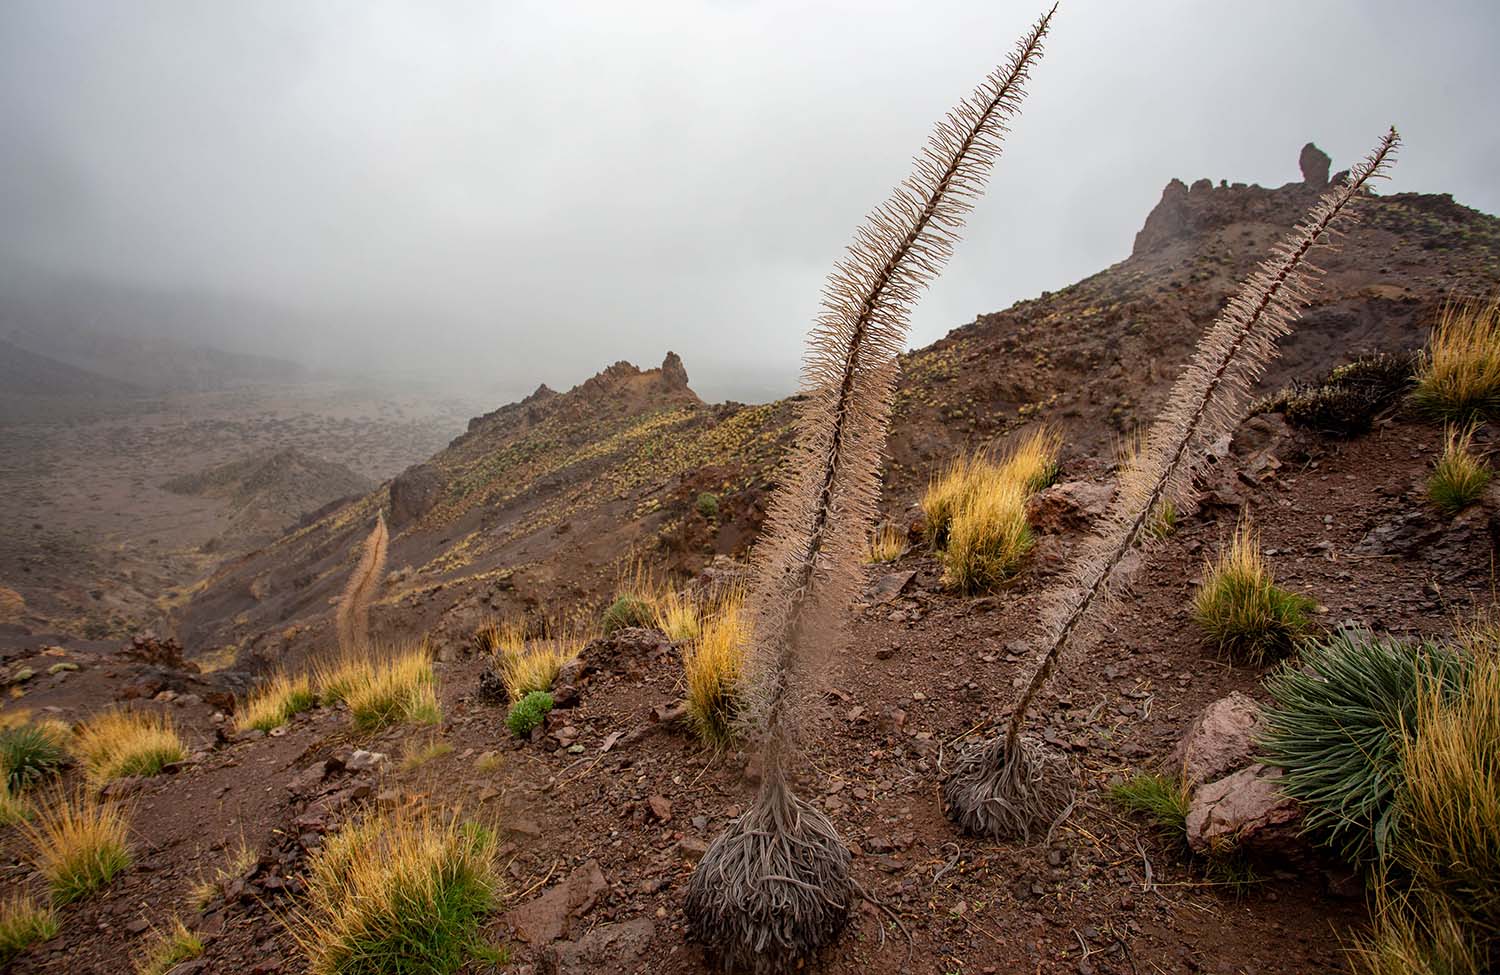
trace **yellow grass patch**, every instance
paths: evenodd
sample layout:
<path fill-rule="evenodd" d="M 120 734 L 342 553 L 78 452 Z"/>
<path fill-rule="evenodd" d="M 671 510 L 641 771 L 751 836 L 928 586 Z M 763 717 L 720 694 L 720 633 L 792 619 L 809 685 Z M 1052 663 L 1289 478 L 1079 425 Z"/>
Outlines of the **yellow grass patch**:
<path fill-rule="evenodd" d="M 21 894 L 12 894 L 0 903 L 0 968 L 4 968 L 30 945 L 45 941 L 56 935 L 59 928 L 55 913 L 51 910 L 37 905 L 31 898 Z"/>
<path fill-rule="evenodd" d="M 274 728 L 287 723 L 293 715 L 314 707 L 318 700 L 312 688 L 311 680 L 307 675 L 291 676 L 283 673 L 277 675 L 259 689 L 252 693 L 236 715 L 236 725 L 240 730 L 257 729 L 268 732 Z"/>
<path fill-rule="evenodd" d="M 1026 515 L 1026 503 L 1029 493 L 1025 483 L 993 469 L 974 479 L 974 491 L 962 501 L 951 522 L 947 546 L 943 558 L 945 584 L 967 593 L 984 592 L 995 588 L 1015 573 L 1035 542 Z"/>
<path fill-rule="evenodd" d="M 1500 416 L 1500 299 L 1452 301 L 1443 310 L 1430 338 L 1425 360 L 1418 373 L 1413 400 L 1430 414 L 1463 423 L 1480 415 Z"/>
<path fill-rule="evenodd" d="M 106 782 L 120 777 L 156 775 L 165 765 L 186 759 L 186 748 L 175 730 L 169 717 L 158 713 L 113 709 L 95 716 L 80 728 L 73 740 L 73 751 L 94 782 Z"/>
<path fill-rule="evenodd" d="M 38 872 L 47 880 L 55 903 L 65 904 L 87 896 L 107 884 L 131 862 L 127 841 L 127 813 L 119 804 L 99 804 L 80 792 L 69 796 L 58 794 L 37 809 L 34 822 L 23 824 L 22 829 L 31 846 L 31 859 Z"/>
<path fill-rule="evenodd" d="M 706 616 L 698 639 L 686 647 L 683 654 L 688 715 L 700 739 L 713 747 L 723 747 L 734 739 L 736 721 L 742 706 L 740 684 L 750 637 L 750 624 L 744 609 L 744 593 L 738 590 L 731 590 L 722 597 L 713 611 Z"/>
<path fill-rule="evenodd" d="M 1248 524 L 1241 524 L 1218 560 L 1205 566 L 1204 580 L 1193 600 L 1193 614 L 1211 644 L 1221 651 L 1254 664 L 1289 653 L 1295 640 L 1310 627 L 1310 615 L 1315 606 L 1312 600 L 1277 587 L 1271 571 L 1262 554 L 1258 535 Z"/>
<path fill-rule="evenodd" d="M 866 563 L 875 564 L 894 561 L 906 552 L 906 533 L 897 525 L 887 522 L 878 526 L 872 535 L 866 557 Z"/>
<path fill-rule="evenodd" d="M 155 931 L 145 950 L 135 963 L 135 975 L 165 975 L 182 962 L 198 957 L 204 952 L 204 945 L 200 937 L 187 928 L 180 918 L 174 917 L 171 923 L 165 930 Z"/>

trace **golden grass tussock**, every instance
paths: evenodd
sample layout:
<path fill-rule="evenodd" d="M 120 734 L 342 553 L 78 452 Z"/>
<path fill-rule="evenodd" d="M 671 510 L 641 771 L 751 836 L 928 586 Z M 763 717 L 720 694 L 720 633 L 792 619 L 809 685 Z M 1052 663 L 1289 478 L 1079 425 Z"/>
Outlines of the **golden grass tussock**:
<path fill-rule="evenodd" d="M 494 867 L 496 840 L 489 829 L 423 811 L 400 809 L 367 813 L 330 837 L 308 866 L 306 904 L 289 919 L 288 926 L 305 953 L 312 975 L 384 975 L 391 972 L 419 972 L 441 975 L 457 972 L 475 955 L 488 952 L 480 937 L 480 920 L 499 900 L 499 882 Z"/>
<path fill-rule="evenodd" d="M 574 634 L 527 640 L 518 650 L 506 653 L 499 660 L 500 675 L 510 700 L 515 703 L 530 693 L 550 691 L 562 668 L 577 657 L 588 641 L 584 636 Z"/>
<path fill-rule="evenodd" d="M 153 932 L 143 951 L 137 959 L 134 968 L 136 975 L 166 975 L 183 962 L 199 957 L 204 952 L 204 944 L 201 938 L 187 927 L 180 918 L 174 917 L 167 928 Z"/>
<path fill-rule="evenodd" d="M 441 712 L 436 693 L 436 680 L 426 646 L 421 645 L 370 662 L 367 667 L 353 671 L 353 680 L 343 697 L 359 730 L 375 730 L 399 723 L 435 724 L 441 721 Z"/>
<path fill-rule="evenodd" d="M 119 804 L 96 802 L 82 792 L 70 794 L 58 793 L 38 806 L 32 822 L 21 825 L 31 849 L 31 862 L 48 883 L 54 903 L 65 904 L 85 897 L 106 885 L 132 862 L 127 840 L 128 811 Z"/>
<path fill-rule="evenodd" d="M 1262 554 L 1258 533 L 1247 523 L 1242 523 L 1220 557 L 1206 566 L 1203 581 L 1193 600 L 1193 616 L 1212 645 L 1234 658 L 1257 665 L 1286 655 L 1310 626 L 1310 615 L 1317 606 L 1311 599 L 1276 587 L 1274 577 Z"/>
<path fill-rule="evenodd" d="M 1401 828 L 1397 856 L 1420 890 L 1448 901 L 1453 914 L 1471 929 L 1500 944 L 1500 656 L 1492 652 L 1475 655 L 1461 690 L 1454 692 L 1437 679 L 1427 678 L 1419 692 L 1414 733 L 1402 751 L 1401 766 L 1404 783 L 1398 799 Z"/>
<path fill-rule="evenodd" d="M 282 672 L 251 694 L 236 714 L 236 727 L 241 730 L 256 729 L 267 732 L 288 722 L 296 714 L 316 706 L 318 698 L 313 690 L 311 678 L 306 675 L 289 675 Z"/>
<path fill-rule="evenodd" d="M 194 906 L 201 911 L 219 893 L 235 880 L 245 876 L 258 861 L 259 853 L 247 842 L 242 831 L 240 839 L 227 861 L 214 869 L 211 877 L 199 874 L 200 880 L 189 890 L 189 899 Z"/>
<path fill-rule="evenodd" d="M 476 652 L 482 655 L 496 655 L 523 647 L 526 641 L 526 626 L 523 620 L 513 617 L 488 620 L 475 630 L 473 641 L 473 645 Z"/>
<path fill-rule="evenodd" d="M 1482 416 L 1500 416 L 1500 297 L 1484 299 L 1454 300 L 1445 305 L 1431 335 L 1424 360 L 1418 371 L 1413 399 L 1417 406 L 1431 415 L 1456 422 L 1467 422 Z"/>
<path fill-rule="evenodd" d="M 739 715 L 743 704 L 740 685 L 750 636 L 749 621 L 744 608 L 744 593 L 736 588 L 725 592 L 705 617 L 699 637 L 685 648 L 683 657 L 689 719 L 701 741 L 715 748 L 725 747 L 734 739 Z"/>
<path fill-rule="evenodd" d="M 55 936 L 60 928 L 55 913 L 49 908 L 39 905 L 31 898 L 19 893 L 12 893 L 0 902 L 0 968 L 4 968 L 31 945 L 43 942 Z"/>
<path fill-rule="evenodd" d="M 1486 461 L 1473 451 L 1473 427 L 1461 431 L 1451 426 L 1446 432 L 1444 449 L 1427 483 L 1427 491 L 1429 498 L 1437 508 L 1447 514 L 1455 514 L 1481 498 L 1493 475 Z"/>
<path fill-rule="evenodd" d="M 990 468 L 974 481 L 974 490 L 961 503 L 952 520 L 943 557 L 943 582 L 965 594 L 992 591 L 1016 573 L 1035 541 L 1025 512 L 1030 491 L 1023 480 L 1005 473 L 1004 468 Z"/>
<path fill-rule="evenodd" d="M 100 783 L 128 776 L 153 776 L 167 765 L 187 758 L 186 747 L 174 728 L 169 716 L 153 712 L 112 709 L 91 718 L 80 727 L 73 740 L 73 750 L 91 780 Z"/>
<path fill-rule="evenodd" d="M 890 522 L 885 522 L 878 526 L 871 537 L 865 561 L 871 564 L 877 564 L 891 562 L 901 557 L 907 551 L 907 536 L 900 526 Z"/>
<path fill-rule="evenodd" d="M 1349 953 L 1350 966 L 1355 975 L 1485 975 L 1489 971 L 1474 929 L 1453 913 L 1451 904 L 1440 897 L 1428 897 L 1408 892 L 1395 893 L 1393 880 L 1379 879 L 1376 886 L 1371 933 L 1354 942 Z"/>
<path fill-rule="evenodd" d="M 980 455 L 959 455 L 946 463 L 931 480 L 921 502 L 928 538 L 934 548 L 941 548 L 946 544 L 951 523 L 957 511 L 972 492 L 971 485 L 975 478 L 976 469 L 988 462 Z"/>
<path fill-rule="evenodd" d="M 700 632 L 702 609 L 699 599 L 690 592 L 667 589 L 655 602 L 654 609 L 656 626 L 674 643 L 684 643 L 696 640 Z"/>
<path fill-rule="evenodd" d="M 29 807 L 24 799 L 19 795 L 13 792 L 7 780 L 0 778 L 0 827 L 16 824 L 25 821 L 29 816 Z"/>
<path fill-rule="evenodd" d="M 1043 426 L 1035 429 L 1010 448 L 1000 465 L 1002 475 L 1023 485 L 1028 492 L 1035 493 L 1051 485 L 1056 481 L 1059 471 L 1059 459 L 1062 443 L 1061 434 Z"/>

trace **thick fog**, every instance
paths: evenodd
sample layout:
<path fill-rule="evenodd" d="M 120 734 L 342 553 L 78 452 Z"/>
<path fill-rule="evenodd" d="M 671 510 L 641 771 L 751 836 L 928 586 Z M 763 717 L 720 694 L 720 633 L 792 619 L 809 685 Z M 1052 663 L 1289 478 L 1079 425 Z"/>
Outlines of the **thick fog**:
<path fill-rule="evenodd" d="M 824 276 L 862 218 L 902 176 L 933 121 L 1006 54 L 1042 2 L 618 3 L 8 0 L 0 8 L 0 283 L 15 295 L 99 295 L 97 324 L 108 327 L 111 288 L 192 308 L 188 326 L 206 342 L 387 377 L 441 377 L 497 394 L 523 393 L 540 381 L 564 388 L 619 358 L 650 366 L 674 348 L 705 398 L 761 399 L 789 391 Z M 1444 192 L 1490 213 L 1499 211 L 1500 4 L 1273 0 L 1227 3 L 1063 0 L 1022 116 L 956 258 L 916 313 L 910 342 L 920 346 L 980 314 L 1064 285 L 1127 256 L 1134 234 L 1170 177 L 1279 184 L 1297 179 L 1297 151 L 1312 139 L 1343 169 L 1395 122 L 1408 142 L 1388 189 Z"/>

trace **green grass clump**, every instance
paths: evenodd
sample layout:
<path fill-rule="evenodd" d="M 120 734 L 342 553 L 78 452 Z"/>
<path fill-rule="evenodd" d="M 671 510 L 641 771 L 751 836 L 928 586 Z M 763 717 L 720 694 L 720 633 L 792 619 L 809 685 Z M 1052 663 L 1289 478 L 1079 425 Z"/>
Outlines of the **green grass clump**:
<path fill-rule="evenodd" d="M 632 594 L 624 594 L 619 596 L 605 611 L 601 621 L 602 632 L 607 635 L 628 627 L 651 627 L 654 623 L 656 614 L 649 600 Z"/>
<path fill-rule="evenodd" d="M 1446 514 L 1452 515 L 1479 500 L 1492 477 L 1492 472 L 1483 459 L 1474 453 L 1472 446 L 1473 428 L 1460 432 L 1450 428 L 1447 433 L 1444 450 L 1427 483 L 1428 496 L 1435 506 Z"/>
<path fill-rule="evenodd" d="M 1274 702 L 1265 712 L 1261 747 L 1268 762 L 1283 768 L 1282 790 L 1303 805 L 1305 829 L 1359 868 L 1383 863 L 1392 852 L 1397 823 L 1397 799 L 1404 779 L 1401 764 L 1405 729 L 1415 727 L 1423 681 L 1436 680 L 1448 688 L 1458 687 L 1463 669 L 1461 656 L 1441 645 L 1405 643 L 1346 630 L 1303 646 L 1299 665 L 1286 664 L 1265 682 Z"/>
<path fill-rule="evenodd" d="M 1310 615 L 1317 606 L 1313 600 L 1277 587 L 1272 574 L 1262 556 L 1257 535 L 1247 526 L 1240 526 L 1226 552 L 1206 568 L 1204 580 L 1194 598 L 1193 615 L 1209 643 L 1232 658 L 1257 665 L 1286 655 L 1310 624 Z"/>
<path fill-rule="evenodd" d="M 1190 804 L 1190 793 L 1181 780 L 1157 774 L 1140 773 L 1128 781 L 1113 786 L 1110 791 L 1110 798 L 1126 809 L 1147 814 L 1163 829 L 1185 838 L 1187 816 Z"/>
<path fill-rule="evenodd" d="M 187 928 L 180 918 L 174 918 L 168 930 L 156 932 L 144 952 L 135 964 L 136 975 L 166 975 L 180 963 L 199 957 L 204 952 L 204 944 L 200 937 Z"/>
<path fill-rule="evenodd" d="M 22 828 L 30 844 L 32 863 L 48 882 L 54 903 L 61 905 L 81 899 L 104 887 L 132 862 L 127 843 L 127 815 L 118 804 L 96 804 L 84 794 L 69 797 L 59 796 L 37 811 L 34 823 L 23 824 Z"/>
<path fill-rule="evenodd" d="M 55 913 L 51 910 L 37 905 L 31 898 L 18 894 L 13 894 L 0 904 L 0 968 L 4 968 L 30 945 L 45 941 L 55 936 L 59 929 Z"/>
<path fill-rule="evenodd" d="M 554 700 L 551 692 L 541 691 L 532 691 L 512 705 L 506 719 L 507 727 L 518 737 L 524 737 L 528 735 L 545 720 L 546 716 L 554 707 Z"/>
<path fill-rule="evenodd" d="M 332 837 L 309 864 L 307 905 L 290 919 L 291 931 L 307 955 L 311 975 L 454 975 L 475 957 L 494 959 L 496 953 L 481 941 L 480 922 L 498 899 L 499 882 L 494 870 L 495 842 L 493 832 L 415 811 L 375 813 L 351 823 Z"/>
<path fill-rule="evenodd" d="M 42 780 L 55 776 L 68 760 L 67 739 L 52 727 L 33 724 L 26 724 L 0 730 L 0 775 L 12 791 L 17 791 Z"/>
<path fill-rule="evenodd" d="M 719 514 L 719 501 L 718 496 L 710 492 L 703 492 L 698 495 L 695 506 L 698 513 L 708 520 L 714 520 Z"/>

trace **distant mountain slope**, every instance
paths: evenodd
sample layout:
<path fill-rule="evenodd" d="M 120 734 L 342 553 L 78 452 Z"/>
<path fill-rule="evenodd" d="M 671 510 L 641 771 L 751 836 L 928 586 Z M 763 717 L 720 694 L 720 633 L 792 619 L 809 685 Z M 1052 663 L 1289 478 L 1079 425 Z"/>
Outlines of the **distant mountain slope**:
<path fill-rule="evenodd" d="M 171 479 L 161 486 L 174 493 L 226 499 L 230 504 L 228 526 L 217 541 L 218 547 L 238 549 L 269 542 L 300 518 L 337 500 L 366 493 L 374 484 L 342 465 L 317 458 L 293 447 L 261 453 L 200 472 Z"/>
<path fill-rule="evenodd" d="M 271 658 L 297 657 L 326 646 L 327 603 L 339 590 L 378 507 L 392 513 L 391 566 L 400 571 L 375 614 L 376 631 L 458 639 L 485 613 L 544 610 L 552 613 L 605 598 L 625 562 L 638 556 L 664 567 L 693 572 L 716 553 L 742 553 L 758 531 L 765 497 L 789 438 L 795 398 L 760 406 L 704 406 L 687 388 L 681 364 L 671 355 L 661 369 L 643 372 L 621 363 L 564 395 L 547 389 L 471 422 L 470 431 L 435 457 L 359 500 L 218 571 L 182 611 L 181 634 L 195 648 L 227 644 Z M 1150 216 L 1130 258 L 1069 287 L 982 317 L 903 359 L 886 476 L 885 508 L 903 518 L 938 465 L 962 449 L 1001 448 L 1013 432 L 1045 420 L 1065 437 L 1065 466 L 1107 466 L 1113 440 L 1154 416 L 1198 337 L 1253 266 L 1317 198 L 1318 179 L 1276 188 L 1173 181 Z M 1367 351 L 1419 347 L 1439 304 L 1454 293 L 1489 292 L 1500 282 L 1500 221 L 1436 195 L 1402 194 L 1368 199 L 1363 221 L 1323 263 L 1325 288 L 1263 381 L 1265 389 L 1317 373 Z M 705 490 L 716 495 L 718 513 L 706 517 L 694 503 Z"/>
<path fill-rule="evenodd" d="M 200 337 L 211 335 L 260 335 L 285 316 L 280 310 L 216 296 L 159 292 L 88 280 L 10 275 L 0 276 L 0 339 L 32 352 L 154 391 L 197 391 L 249 384 L 298 382 L 307 378 L 306 368 L 281 359 L 220 348 Z"/>
<path fill-rule="evenodd" d="M 32 352 L 0 339 L 0 393 L 9 396 L 59 396 L 82 397 L 97 400 L 144 395 L 145 390 L 138 386 Z"/>

